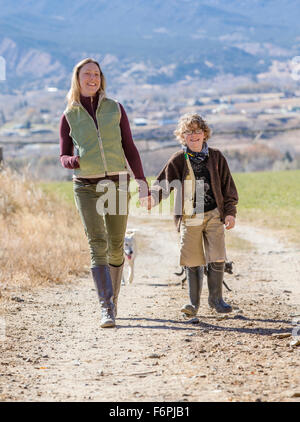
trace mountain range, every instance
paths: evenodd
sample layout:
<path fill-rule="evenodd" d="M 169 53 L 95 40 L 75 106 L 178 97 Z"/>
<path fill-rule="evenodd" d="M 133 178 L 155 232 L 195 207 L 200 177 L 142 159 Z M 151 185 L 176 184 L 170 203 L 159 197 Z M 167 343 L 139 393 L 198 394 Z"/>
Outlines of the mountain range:
<path fill-rule="evenodd" d="M 18 0 L 11 2 L 0 0 L 0 55 L 6 60 L 6 83 L 0 82 L 0 90 L 4 92 L 18 88 L 25 89 L 53 85 L 63 88 L 68 87 L 70 73 L 75 63 L 86 56 L 96 57 L 116 79 L 122 81 L 122 75 L 127 74 L 144 83 L 166 84 L 189 78 L 202 78 L 209 79 L 221 74 L 248 75 L 255 79 L 256 75 L 268 70 L 273 60 L 287 60 L 299 54 L 300 40 L 300 28 L 298 22 L 300 14 L 300 2 L 296 0 L 122 0 L 98 0 L 94 2 L 86 0 Z"/>

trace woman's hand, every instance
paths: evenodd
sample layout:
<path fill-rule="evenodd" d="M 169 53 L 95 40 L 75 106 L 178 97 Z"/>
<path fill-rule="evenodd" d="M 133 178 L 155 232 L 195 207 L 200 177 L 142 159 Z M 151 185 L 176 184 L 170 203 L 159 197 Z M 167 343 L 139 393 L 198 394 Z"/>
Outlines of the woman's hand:
<path fill-rule="evenodd" d="M 234 227 L 235 225 L 235 217 L 231 216 L 232 215 L 227 215 L 225 218 L 225 226 L 226 230 L 228 230 Z"/>
<path fill-rule="evenodd" d="M 139 199 L 140 205 L 148 210 L 151 210 L 155 203 L 155 201 L 152 195 L 148 195 L 150 196 L 144 197 Z"/>

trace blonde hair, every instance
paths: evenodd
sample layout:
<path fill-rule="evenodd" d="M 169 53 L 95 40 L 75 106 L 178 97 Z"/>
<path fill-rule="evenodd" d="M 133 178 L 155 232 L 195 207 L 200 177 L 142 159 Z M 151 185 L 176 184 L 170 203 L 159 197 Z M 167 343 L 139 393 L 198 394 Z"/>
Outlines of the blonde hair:
<path fill-rule="evenodd" d="M 205 135 L 204 140 L 207 141 L 211 135 L 211 130 L 204 119 L 198 114 L 196 113 L 187 113 L 182 116 L 179 120 L 177 127 L 174 133 L 177 139 L 182 145 L 186 145 L 186 142 L 184 136 L 184 132 L 190 130 L 195 126 L 199 127 L 198 128 L 203 130 Z"/>
<path fill-rule="evenodd" d="M 74 66 L 71 80 L 71 87 L 66 97 L 67 99 L 67 109 L 71 109 L 74 102 L 80 103 L 80 94 L 79 73 L 80 71 L 83 66 L 88 63 L 93 63 L 97 65 L 99 69 L 100 73 L 101 81 L 99 90 L 98 91 L 100 95 L 101 93 L 105 96 L 106 81 L 104 75 L 98 62 L 95 60 L 91 58 L 86 58 L 78 63 Z"/>

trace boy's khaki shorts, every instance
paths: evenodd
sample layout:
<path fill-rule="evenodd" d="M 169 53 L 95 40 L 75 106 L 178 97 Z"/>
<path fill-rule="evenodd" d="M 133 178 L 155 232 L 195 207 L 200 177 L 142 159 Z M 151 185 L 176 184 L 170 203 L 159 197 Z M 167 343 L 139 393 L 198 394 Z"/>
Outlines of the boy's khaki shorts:
<path fill-rule="evenodd" d="M 225 241 L 224 226 L 220 219 L 220 215 L 218 210 L 216 207 L 214 210 L 205 212 L 196 224 L 196 218 L 184 218 L 181 225 L 180 265 L 192 267 L 206 265 L 210 262 L 221 261 L 225 261 L 226 254 L 225 245 Z"/>

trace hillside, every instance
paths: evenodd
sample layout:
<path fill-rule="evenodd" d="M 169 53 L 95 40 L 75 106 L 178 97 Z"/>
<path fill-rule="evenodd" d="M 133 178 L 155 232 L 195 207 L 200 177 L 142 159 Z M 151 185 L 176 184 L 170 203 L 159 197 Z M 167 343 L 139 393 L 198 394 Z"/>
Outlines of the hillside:
<path fill-rule="evenodd" d="M 7 61 L 7 86 L 2 85 L 4 90 L 27 86 L 33 87 L 54 84 L 62 88 L 66 88 L 66 80 L 75 62 L 83 57 L 90 56 L 98 57 L 102 61 L 114 80 L 123 83 L 122 74 L 129 71 L 134 78 L 142 83 L 171 83 L 188 78 L 204 78 L 209 79 L 221 74 L 246 75 L 253 77 L 267 71 L 274 59 L 287 60 L 298 54 L 297 40 L 300 34 L 297 18 L 300 13 L 300 4 L 294 0 L 278 1 L 242 1 L 168 0 L 162 1 L 132 0 L 125 2 L 121 0 L 90 2 L 85 0 L 43 1 L 36 2 L 19 0 L 16 4 L 0 0 L 0 53 Z"/>

